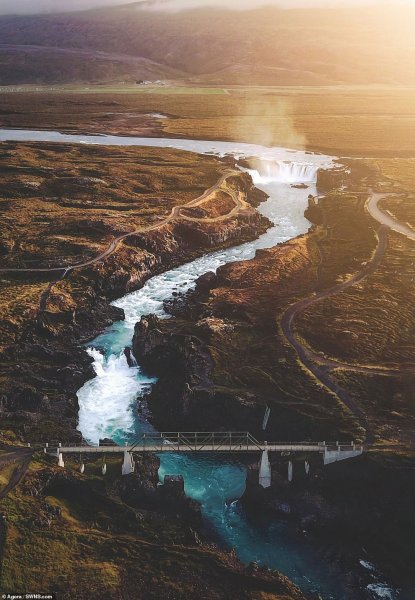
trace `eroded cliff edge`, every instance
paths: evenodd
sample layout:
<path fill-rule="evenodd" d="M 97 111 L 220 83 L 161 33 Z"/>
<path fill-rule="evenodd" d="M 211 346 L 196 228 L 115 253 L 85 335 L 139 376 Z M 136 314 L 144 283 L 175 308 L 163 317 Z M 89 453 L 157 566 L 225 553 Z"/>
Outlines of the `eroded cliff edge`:
<path fill-rule="evenodd" d="M 42 145 L 41 150 L 37 144 L 17 145 L 9 144 L 6 154 L 10 163 L 2 191 L 3 203 L 8 203 L 8 217 L 3 224 L 2 277 L 4 316 L 2 323 L 2 386 L 0 403 L 4 427 L 31 441 L 75 438 L 78 412 L 76 392 L 86 380 L 94 376 L 90 360 L 81 345 L 115 321 L 123 318 L 123 312 L 110 305 L 110 301 L 140 287 L 152 276 L 188 261 L 209 251 L 253 239 L 268 228 L 269 222 L 254 209 L 266 196 L 254 187 L 249 176 L 236 170 L 233 159 L 204 158 L 188 153 L 170 150 L 83 148 L 59 144 Z M 112 250 L 101 260 L 94 260 L 108 249 Z M 75 264 L 81 265 L 65 273 L 65 268 Z M 43 155 L 43 165 L 39 166 L 39 151 Z M 192 202 L 199 196 L 200 200 L 193 208 Z M 203 184 L 211 191 L 204 195 Z M 97 179 L 98 169 L 102 169 L 101 177 Z M 21 161 L 30 166 L 19 167 Z"/>
<path fill-rule="evenodd" d="M 282 575 L 253 566 L 245 567 L 233 556 L 200 539 L 201 519 L 199 505 L 185 498 L 181 480 L 158 485 L 158 461 L 154 456 L 140 459 L 135 473 L 121 478 L 119 461 L 107 457 L 105 479 L 97 462 L 86 460 L 81 474 L 79 460 L 68 458 L 65 469 L 56 468 L 55 459 L 33 449 L 36 442 L 79 440 L 76 390 L 95 373 L 82 345 L 124 314 L 110 305 L 110 300 L 141 287 L 149 277 L 213 250 L 256 238 L 270 224 L 253 209 L 265 196 L 253 187 L 250 178 L 235 171 L 233 159 L 202 158 L 174 151 L 89 148 L 61 145 L 3 145 L 2 150 L 8 164 L 0 196 L 9 217 L 2 223 L 1 253 L 3 318 L 2 324 L 0 477 L 9 483 L 1 489 L 0 563 L 4 590 L 34 591 L 41 577 L 44 590 L 54 590 L 63 598 L 154 598 L 169 597 L 184 600 L 199 597 L 253 600 L 265 594 L 271 599 L 304 600 L 301 592 Z M 175 209 L 199 197 L 204 200 L 182 212 Z M 84 266 L 62 273 L 68 265 L 86 262 Z M 112 241 L 134 230 L 138 231 L 114 245 Z M 112 251 L 101 260 L 93 260 L 112 246 Z M 201 193 L 213 186 L 212 194 Z M 30 440 L 32 448 L 21 445 Z"/>
<path fill-rule="evenodd" d="M 356 166 L 349 161 L 342 175 L 325 176 L 326 194 L 317 202 L 311 198 L 307 215 L 315 224 L 308 234 L 269 250 L 259 251 L 254 260 L 229 264 L 199 279 L 195 292 L 165 305 L 174 317 L 166 321 L 147 315 L 136 325 L 133 346 L 135 355 L 148 371 L 159 378 L 148 399 L 155 424 L 161 431 L 169 422 L 188 430 L 245 430 L 267 440 L 370 440 L 367 454 L 349 463 L 322 468 L 317 465 L 312 478 L 300 477 L 294 485 L 286 483 L 287 469 L 275 458 L 273 487 L 264 491 L 258 485 L 257 471 L 249 483 L 243 506 L 253 516 L 268 513 L 287 516 L 336 556 L 342 565 L 357 564 L 359 554 L 367 552 L 399 583 L 411 581 L 411 548 L 415 524 L 410 506 L 415 499 L 414 460 L 411 442 L 414 438 L 413 373 L 408 363 L 415 355 L 410 333 L 415 329 L 415 315 L 411 301 L 411 266 L 415 252 L 412 241 L 382 228 L 366 213 L 365 205 L 372 188 L 401 194 L 400 210 L 406 203 L 410 211 L 411 199 L 397 185 L 380 179 L 378 170 L 360 161 Z M 307 304 L 297 313 L 289 311 L 305 298 L 319 299 Z M 261 429 L 266 406 L 272 410 L 265 432 Z M 286 314 L 295 316 L 287 331 Z M 343 289 L 342 284 L 350 279 L 353 284 Z M 295 469 L 304 471 L 304 459 Z"/>

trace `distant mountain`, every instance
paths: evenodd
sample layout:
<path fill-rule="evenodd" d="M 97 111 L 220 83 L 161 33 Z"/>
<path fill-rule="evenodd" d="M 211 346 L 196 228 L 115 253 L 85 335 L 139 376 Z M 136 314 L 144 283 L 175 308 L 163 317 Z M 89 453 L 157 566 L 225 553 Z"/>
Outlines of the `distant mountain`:
<path fill-rule="evenodd" d="M 413 8 L 308 9 L 288 10 L 266 8 L 248 11 L 223 10 L 214 8 L 190 10 L 175 13 L 142 9 L 142 5 L 128 5 L 74 13 L 22 16 L 4 16 L 0 18 L 0 84 L 129 81 L 146 79 L 188 80 L 203 83 L 275 85 L 366 84 L 415 84 L 415 37 L 412 33 L 415 12 Z"/>

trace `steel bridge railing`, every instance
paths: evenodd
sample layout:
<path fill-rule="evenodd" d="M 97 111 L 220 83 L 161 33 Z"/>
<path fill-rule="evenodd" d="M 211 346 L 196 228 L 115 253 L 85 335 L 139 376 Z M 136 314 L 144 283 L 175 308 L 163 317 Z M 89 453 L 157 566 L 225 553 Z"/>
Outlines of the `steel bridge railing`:
<path fill-rule="evenodd" d="M 183 451 L 184 447 L 190 451 L 202 451 L 209 448 L 209 451 L 229 451 L 246 449 L 248 451 L 254 447 L 259 450 L 263 447 L 263 443 L 259 442 L 249 432 L 164 432 L 155 434 L 145 433 L 135 442 L 131 446 L 130 451 L 137 451 L 141 448 L 145 449 L 146 446 L 159 447 L 161 451 L 166 451 L 166 446 L 170 446 L 172 451 L 175 449 Z"/>
<path fill-rule="evenodd" d="M 239 452 L 244 451 L 248 452 L 268 450 L 273 451 L 296 452 L 302 451 L 306 452 L 308 448 L 313 451 L 338 450 L 363 449 L 361 444 L 338 442 L 312 442 L 308 441 L 292 442 L 260 442 L 248 432 L 168 432 L 154 433 L 146 432 L 133 442 L 125 443 L 124 447 L 113 442 L 103 443 L 96 445 L 90 444 L 83 440 L 81 443 L 48 441 L 48 443 L 43 443 L 28 444 L 33 450 L 42 449 L 46 452 L 58 452 L 60 447 L 65 451 L 80 452 L 91 451 L 95 448 L 100 449 L 107 448 L 110 453 L 112 447 L 116 453 L 124 449 L 129 452 L 164 452 L 168 451 L 193 452 L 203 451 L 210 452 Z"/>

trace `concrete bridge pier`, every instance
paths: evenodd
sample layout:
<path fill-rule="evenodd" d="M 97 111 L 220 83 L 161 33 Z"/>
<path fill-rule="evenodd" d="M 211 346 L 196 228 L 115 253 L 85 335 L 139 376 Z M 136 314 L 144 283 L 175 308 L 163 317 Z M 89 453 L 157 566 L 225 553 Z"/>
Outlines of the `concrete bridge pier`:
<path fill-rule="evenodd" d="M 80 467 L 80 473 L 83 474 L 85 470 L 85 466 L 83 462 L 81 462 Z"/>
<path fill-rule="evenodd" d="M 105 462 L 102 466 L 102 475 L 105 475 L 107 471 L 107 467 Z"/>
<path fill-rule="evenodd" d="M 63 456 L 61 452 L 58 452 L 58 466 L 64 468 L 65 465 L 64 464 Z"/>
<path fill-rule="evenodd" d="M 356 457 L 362 455 L 363 451 L 363 446 L 356 447 L 356 445 L 352 442 L 349 449 L 343 446 L 340 450 L 340 446 L 336 446 L 336 450 L 329 450 L 325 448 L 323 457 L 323 461 L 324 465 L 327 465 L 336 462 Z"/>
<path fill-rule="evenodd" d="M 268 450 L 264 450 L 262 453 L 259 471 L 259 485 L 265 488 L 269 488 L 271 485 L 271 467 L 268 456 Z"/>
<path fill-rule="evenodd" d="M 270 407 L 268 406 L 266 406 L 266 407 L 263 419 L 262 427 L 263 431 L 265 431 L 268 423 L 271 411 Z"/>
<path fill-rule="evenodd" d="M 293 479 L 293 462 L 290 460 L 288 463 L 288 481 L 291 483 Z"/>
<path fill-rule="evenodd" d="M 131 453 L 125 450 L 124 454 L 124 458 L 122 468 L 122 475 L 126 475 L 130 474 L 134 472 L 134 464 L 133 457 Z"/>
<path fill-rule="evenodd" d="M 308 476 L 310 472 L 310 464 L 306 459 L 304 465 L 306 475 Z"/>

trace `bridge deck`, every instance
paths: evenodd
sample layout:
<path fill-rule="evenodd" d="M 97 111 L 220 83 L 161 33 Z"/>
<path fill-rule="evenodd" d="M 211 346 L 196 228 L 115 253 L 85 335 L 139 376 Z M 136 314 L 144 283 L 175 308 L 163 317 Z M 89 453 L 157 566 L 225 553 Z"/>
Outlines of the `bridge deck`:
<path fill-rule="evenodd" d="M 316 445 L 265 444 L 252 445 L 206 444 L 202 446 L 193 446 L 185 444 L 171 444 L 167 443 L 157 445 L 153 444 L 149 444 L 129 446 L 99 446 L 95 447 L 87 446 L 72 446 L 59 448 L 59 452 L 64 453 L 103 453 L 107 454 L 114 453 L 134 452 L 138 453 L 185 452 L 245 452 L 255 452 L 267 450 L 271 452 L 318 452 L 323 453 L 329 448 L 336 449 L 340 451 L 351 451 L 352 445 L 335 447 L 337 446 Z M 360 446 L 355 446 L 356 449 L 360 449 Z"/>
<path fill-rule="evenodd" d="M 270 452 L 291 453 L 326 453 L 327 451 L 346 452 L 363 450 L 361 446 L 355 446 L 353 442 L 348 444 L 317 442 L 274 442 L 270 443 L 257 441 L 251 434 L 244 432 L 171 432 L 167 433 L 152 433 L 144 434 L 133 444 L 122 446 L 109 444 L 100 446 L 51 444 L 46 446 L 48 450 L 64 454 L 73 453 L 91 454 L 95 453 L 102 454 L 119 454 L 127 452 L 143 453 L 188 452 L 237 453 L 262 452 L 266 450 Z"/>

